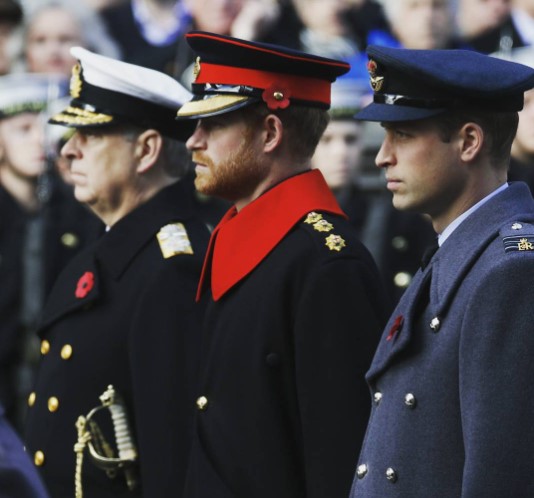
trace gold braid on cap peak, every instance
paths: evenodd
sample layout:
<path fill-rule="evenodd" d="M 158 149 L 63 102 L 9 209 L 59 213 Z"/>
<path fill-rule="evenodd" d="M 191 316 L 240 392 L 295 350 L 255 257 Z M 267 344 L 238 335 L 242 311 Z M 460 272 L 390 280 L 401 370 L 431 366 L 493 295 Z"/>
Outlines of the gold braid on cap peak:
<path fill-rule="evenodd" d="M 52 119 L 59 123 L 80 125 L 103 124 L 113 122 L 113 116 L 101 113 L 97 113 L 83 109 L 71 106 L 68 106 L 64 111 L 52 117 Z"/>

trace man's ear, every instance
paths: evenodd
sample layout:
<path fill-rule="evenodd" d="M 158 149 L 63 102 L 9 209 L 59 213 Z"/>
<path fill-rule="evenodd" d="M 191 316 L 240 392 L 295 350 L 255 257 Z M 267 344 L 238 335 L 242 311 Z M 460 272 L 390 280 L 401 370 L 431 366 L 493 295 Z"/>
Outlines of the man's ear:
<path fill-rule="evenodd" d="M 163 139 L 160 133 L 153 129 L 146 130 L 138 136 L 135 143 L 134 156 L 137 161 L 137 173 L 144 173 L 151 169 L 158 160 L 163 144 Z"/>
<path fill-rule="evenodd" d="M 283 136 L 283 125 L 279 117 L 273 114 L 270 114 L 265 117 L 263 122 L 264 130 L 264 152 L 268 153 L 273 152 L 276 148 L 280 146 Z"/>
<path fill-rule="evenodd" d="M 465 162 L 471 162 L 479 157 L 479 156 L 484 144 L 485 136 L 483 129 L 477 123 L 469 122 L 462 126 L 459 132 L 460 142 L 461 150 L 460 148 L 461 159 Z"/>

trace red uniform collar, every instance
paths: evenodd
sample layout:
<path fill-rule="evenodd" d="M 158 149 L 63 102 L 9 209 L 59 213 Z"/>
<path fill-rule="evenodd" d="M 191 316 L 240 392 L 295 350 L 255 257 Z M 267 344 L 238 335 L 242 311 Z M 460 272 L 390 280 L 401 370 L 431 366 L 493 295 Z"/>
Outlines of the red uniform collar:
<path fill-rule="evenodd" d="M 206 284 L 205 280 L 211 263 L 211 287 L 213 299 L 217 301 L 230 289 L 252 271 L 278 244 L 293 227 L 310 211 L 320 211 L 333 213 L 346 217 L 327 185 L 319 170 L 313 170 L 287 179 L 266 192 L 244 208 L 238 213 L 235 206 L 228 211 L 213 231 L 201 276 L 197 294 L 197 302 Z"/>

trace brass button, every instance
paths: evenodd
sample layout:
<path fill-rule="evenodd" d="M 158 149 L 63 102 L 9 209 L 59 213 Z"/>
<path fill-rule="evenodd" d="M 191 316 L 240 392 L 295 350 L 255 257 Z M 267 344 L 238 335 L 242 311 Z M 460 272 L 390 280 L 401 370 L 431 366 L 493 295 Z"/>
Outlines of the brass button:
<path fill-rule="evenodd" d="M 386 479 L 392 483 L 396 482 L 398 478 L 397 472 L 392 468 L 391 467 L 386 470 Z"/>
<path fill-rule="evenodd" d="M 358 466 L 356 471 L 356 475 L 358 479 L 363 479 L 367 473 L 368 472 L 368 468 L 366 464 L 362 464 Z"/>
<path fill-rule="evenodd" d="M 36 394 L 35 392 L 31 392 L 28 397 L 28 398 L 27 402 L 29 407 L 31 407 L 34 405 L 36 398 Z"/>
<path fill-rule="evenodd" d="M 61 358 L 65 360 L 67 360 L 71 358 L 73 351 L 72 346 L 68 344 L 66 344 L 62 347 L 61 352 Z"/>
<path fill-rule="evenodd" d="M 375 392 L 373 396 L 373 399 L 376 404 L 379 404 L 382 399 L 383 396 L 381 392 Z"/>
<path fill-rule="evenodd" d="M 206 410 L 207 408 L 208 403 L 208 399 L 204 396 L 200 396 L 196 401 L 197 408 L 202 411 Z"/>
<path fill-rule="evenodd" d="M 74 248 L 78 246 L 79 244 L 79 239 L 77 235 L 68 231 L 61 236 L 61 241 L 64 246 L 70 248 Z"/>
<path fill-rule="evenodd" d="M 49 351 L 50 349 L 50 345 L 49 341 L 45 340 L 42 340 L 40 350 L 42 355 L 46 355 Z"/>
<path fill-rule="evenodd" d="M 409 244 L 408 239 L 402 236 L 397 236 L 392 239 L 391 243 L 393 248 L 401 252 L 404 252 L 408 250 L 409 246 Z"/>
<path fill-rule="evenodd" d="M 283 100 L 284 96 L 285 95 L 281 92 L 277 91 L 273 93 L 273 96 L 275 100 L 279 101 Z"/>
<path fill-rule="evenodd" d="M 45 460 L 45 456 L 43 452 L 39 450 L 40 451 L 36 451 L 34 455 L 34 462 L 36 466 L 41 466 L 43 465 Z"/>
<path fill-rule="evenodd" d="M 48 401 L 48 408 L 50 412 L 56 412 L 59 407 L 59 402 L 58 398 L 54 397 L 50 397 Z"/>
<path fill-rule="evenodd" d="M 415 396 L 411 393 L 407 393 L 405 396 L 405 400 L 404 401 L 406 405 L 410 408 L 415 408 L 416 404 L 416 400 Z"/>

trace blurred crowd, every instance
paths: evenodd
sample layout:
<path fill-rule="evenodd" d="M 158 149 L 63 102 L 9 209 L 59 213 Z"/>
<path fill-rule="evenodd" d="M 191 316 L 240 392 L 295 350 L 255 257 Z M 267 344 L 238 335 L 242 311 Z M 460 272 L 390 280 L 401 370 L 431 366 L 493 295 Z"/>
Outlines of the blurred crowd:
<path fill-rule="evenodd" d="M 191 86 L 194 57 L 183 35 L 193 29 L 276 44 L 350 62 L 352 70 L 333 85 L 331 120 L 314 157 L 313 167 L 320 169 L 379 266 L 393 302 L 397 301 L 416 271 L 425 248 L 436 238 L 429 222 L 422 216 L 396 212 L 373 161 L 382 131 L 378 125 L 356 123 L 352 115 L 373 97 L 368 82 L 365 49 L 371 44 L 418 49 L 463 48 L 510 59 L 534 66 L 534 0 L 77 0 L 0 0 L 0 391 L 0 399 L 13 423 L 19 428 L 32 382 L 33 368 L 41 354 L 39 341 L 33 332 L 43 302 L 57 273 L 75 253 L 100 235 L 105 227 L 71 196 L 69 169 L 59 152 L 68 135 L 49 129 L 45 121 L 68 96 L 69 79 L 74 61 L 68 49 L 78 45 L 100 54 L 165 72 L 187 87 Z M 534 96 L 527 95 L 513 151 L 510 179 L 521 179 L 534 187 Z M 212 229 L 228 207 L 224 202 L 197 195 L 197 207 L 205 223 Z M 43 106 L 31 108 L 20 106 L 30 100 L 20 96 L 27 80 L 38 75 L 43 92 L 38 100 Z"/>

